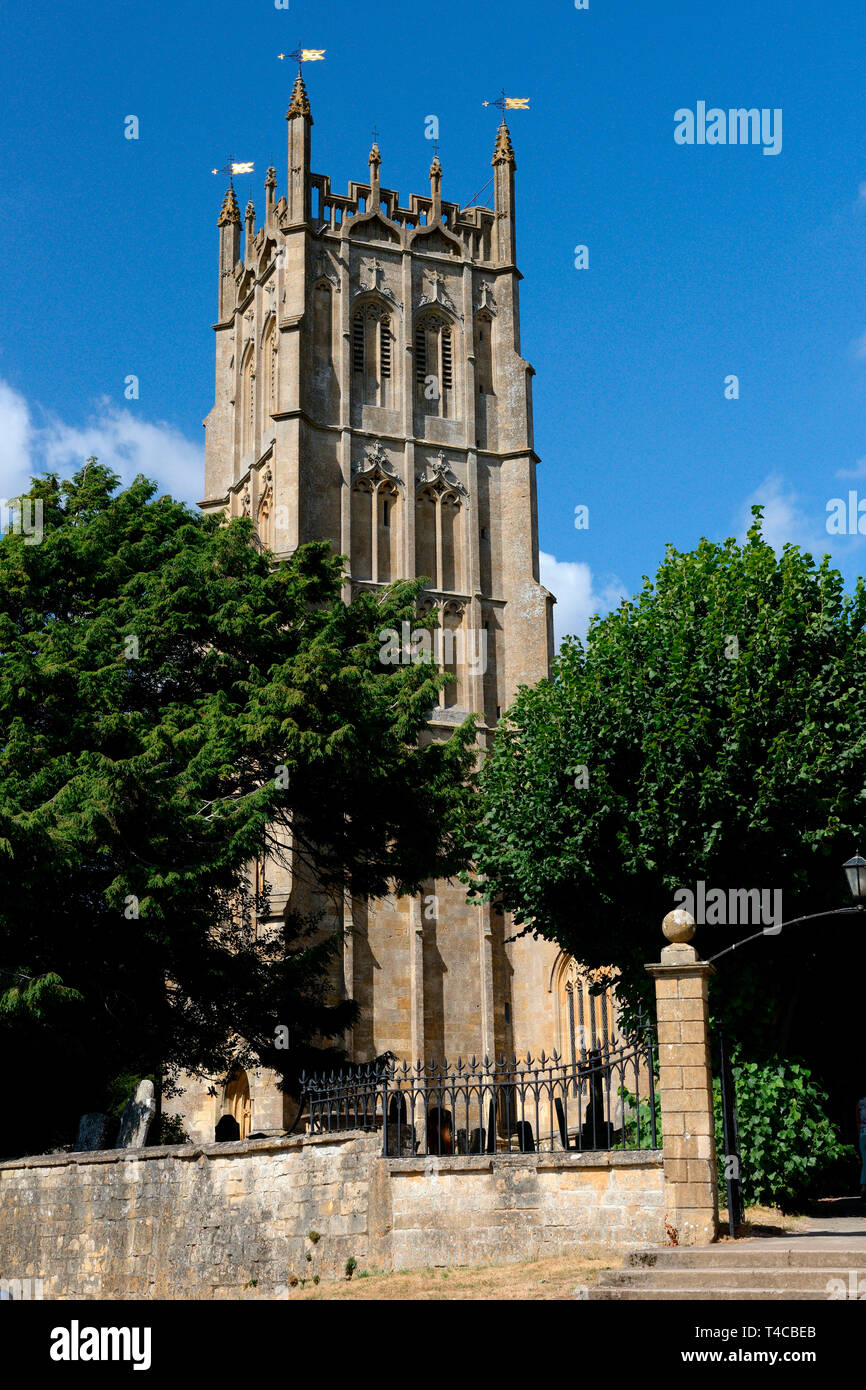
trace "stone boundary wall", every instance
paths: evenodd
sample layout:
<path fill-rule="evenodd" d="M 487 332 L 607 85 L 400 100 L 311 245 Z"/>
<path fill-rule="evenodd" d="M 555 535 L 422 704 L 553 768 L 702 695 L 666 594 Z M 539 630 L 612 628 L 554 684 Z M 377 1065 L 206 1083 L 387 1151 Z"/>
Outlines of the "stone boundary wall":
<path fill-rule="evenodd" d="M 664 1173 L 661 1153 L 643 1152 L 548 1153 L 531 1155 L 389 1159 L 392 1223 L 391 1249 L 394 1269 L 479 1263 L 506 1263 L 567 1254 L 588 1244 L 613 1249 L 664 1242 Z"/>
<path fill-rule="evenodd" d="M 360 1269 L 390 1270 L 496 1261 L 501 1263 L 567 1253 L 586 1243 L 614 1248 L 664 1241 L 664 1174 L 660 1152 L 513 1155 L 382 1159 L 380 1135 L 357 1132 L 230 1143 L 36 1156 L 0 1164 L 0 1279 L 42 1279 L 45 1298 L 96 1299 L 188 1299 L 281 1297 L 291 1276 L 341 1278 L 351 1257 Z"/>

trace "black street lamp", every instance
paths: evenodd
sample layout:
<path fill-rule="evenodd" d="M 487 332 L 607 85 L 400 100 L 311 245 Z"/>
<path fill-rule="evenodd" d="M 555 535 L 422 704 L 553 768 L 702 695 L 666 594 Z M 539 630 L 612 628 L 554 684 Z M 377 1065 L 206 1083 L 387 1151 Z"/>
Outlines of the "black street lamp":
<path fill-rule="evenodd" d="M 843 866 L 852 896 L 859 906 L 866 898 L 866 859 L 857 854 L 849 860 Z"/>

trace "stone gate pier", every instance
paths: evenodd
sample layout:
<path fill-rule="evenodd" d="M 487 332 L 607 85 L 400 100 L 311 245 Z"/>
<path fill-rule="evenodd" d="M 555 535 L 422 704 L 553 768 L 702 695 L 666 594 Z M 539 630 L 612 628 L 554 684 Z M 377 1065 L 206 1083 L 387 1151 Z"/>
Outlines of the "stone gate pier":
<path fill-rule="evenodd" d="M 660 962 L 645 966 L 655 981 L 657 1010 L 660 1103 L 662 1122 L 666 1218 L 681 1246 L 713 1243 L 718 1234 L 718 1202 L 712 1074 L 709 1041 L 708 981 L 715 968 L 700 960 L 691 940 L 695 931 L 695 920 L 681 908 L 667 914 L 662 927 L 669 944 L 662 950 Z"/>

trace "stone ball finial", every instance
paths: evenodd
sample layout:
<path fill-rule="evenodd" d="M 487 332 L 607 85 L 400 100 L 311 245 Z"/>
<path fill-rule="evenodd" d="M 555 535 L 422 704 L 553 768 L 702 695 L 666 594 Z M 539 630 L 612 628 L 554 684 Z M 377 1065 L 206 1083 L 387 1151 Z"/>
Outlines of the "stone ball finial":
<path fill-rule="evenodd" d="M 665 917 L 662 924 L 662 930 L 669 943 L 688 943 L 695 934 L 696 927 L 695 918 L 683 908 L 676 908 L 668 913 Z"/>

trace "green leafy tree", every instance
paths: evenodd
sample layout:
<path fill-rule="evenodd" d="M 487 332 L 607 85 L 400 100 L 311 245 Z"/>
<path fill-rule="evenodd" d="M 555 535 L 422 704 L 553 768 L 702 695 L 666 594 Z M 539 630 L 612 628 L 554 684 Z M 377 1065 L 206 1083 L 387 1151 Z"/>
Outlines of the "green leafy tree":
<path fill-rule="evenodd" d="M 248 864 L 292 839 L 295 864 L 307 865 L 327 892 L 379 896 L 390 888 L 417 890 L 430 875 L 452 875 L 466 863 L 460 834 L 474 759 L 471 724 L 441 743 L 418 739 L 444 679 L 432 665 L 383 665 L 381 631 L 416 619 L 418 584 L 403 583 L 345 604 L 340 597 L 342 565 L 325 544 L 306 545 L 281 565 L 254 546 L 251 522 L 201 517 L 140 478 L 119 492 L 117 478 L 93 460 L 70 481 L 36 479 L 30 495 L 43 503 L 42 542 L 10 533 L 0 545 L 0 1036 L 27 1083 L 33 1111 L 0 1146 L 7 1153 L 30 1127 L 31 1141 L 68 1137 L 73 1115 L 103 1105 L 110 1080 L 122 1073 L 143 1076 L 182 1067 L 215 1075 L 225 1071 L 241 1044 L 290 1083 L 318 1046 L 338 1038 L 353 1017 L 353 1005 L 333 1001 L 327 982 L 336 940 L 311 918 L 289 913 L 275 935 L 256 933 L 268 903 L 252 894 Z M 289 1051 L 274 1045 L 279 1025 L 289 1028 Z"/>
<path fill-rule="evenodd" d="M 856 1173 L 856 1160 L 852 1145 L 843 1142 L 834 1124 L 827 1118 L 828 1097 L 805 1066 L 783 1059 L 760 1063 L 746 1060 L 736 1048 L 731 1061 L 737 1096 L 739 1140 L 744 1198 L 747 1206 L 755 1204 L 777 1206 L 786 1211 L 802 1209 L 809 1199 L 846 1185 Z M 720 1202 L 726 1201 L 726 1174 L 719 1081 L 714 1082 L 714 1097 Z"/>
<path fill-rule="evenodd" d="M 840 866 L 862 839 L 866 801 L 866 590 L 861 580 L 848 598 L 839 572 L 788 544 L 779 557 L 763 539 L 758 507 L 745 543 L 701 541 L 690 554 L 669 548 L 657 575 L 634 599 L 591 625 L 586 644 L 568 638 L 548 680 L 520 691 L 481 771 L 484 808 L 473 833 L 474 889 L 514 911 L 518 925 L 553 940 L 590 967 L 613 963 L 623 970 L 623 992 L 634 1001 L 651 993 L 643 963 L 659 957 L 661 921 L 679 888 L 781 889 L 784 919 L 849 903 Z M 765 937 L 724 958 L 712 987 L 713 1008 L 755 1058 L 789 1051 L 806 1057 L 835 1088 L 843 1121 L 852 1089 L 863 1095 L 861 1001 L 866 954 L 862 919 L 851 915 Z M 706 958 L 761 927 L 699 925 L 696 943 Z"/>

